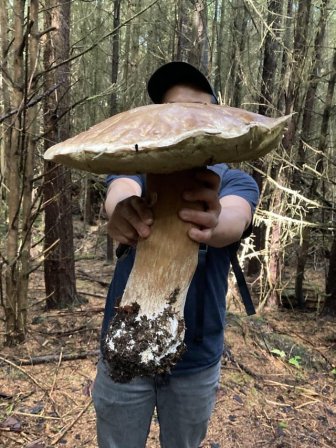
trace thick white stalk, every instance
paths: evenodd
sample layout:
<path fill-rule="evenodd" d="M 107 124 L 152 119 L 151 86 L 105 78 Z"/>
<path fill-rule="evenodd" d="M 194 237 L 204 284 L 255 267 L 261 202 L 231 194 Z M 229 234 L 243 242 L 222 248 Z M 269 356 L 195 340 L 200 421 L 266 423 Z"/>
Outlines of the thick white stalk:
<path fill-rule="evenodd" d="M 136 375 L 150 375 L 168 372 L 180 357 L 184 350 L 184 325 L 183 314 L 185 301 L 189 286 L 197 266 L 198 256 L 198 244 L 191 240 L 186 233 L 191 225 L 178 218 L 178 212 L 182 207 L 189 206 L 182 198 L 182 192 L 194 186 L 194 171 L 190 170 L 171 174 L 147 175 L 147 188 L 150 201 L 156 199 L 153 209 L 154 223 L 150 238 L 138 242 L 135 261 L 120 304 L 112 321 L 106 338 L 104 354 L 109 365 L 112 377 L 118 381 L 128 381 Z M 192 204 L 196 208 L 200 208 L 202 204 Z"/>

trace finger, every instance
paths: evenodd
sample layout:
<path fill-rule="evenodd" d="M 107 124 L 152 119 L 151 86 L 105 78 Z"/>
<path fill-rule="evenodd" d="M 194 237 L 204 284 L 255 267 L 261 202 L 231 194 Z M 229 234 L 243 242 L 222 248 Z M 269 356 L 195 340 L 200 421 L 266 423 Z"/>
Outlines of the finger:
<path fill-rule="evenodd" d="M 212 230 L 210 229 L 200 229 L 193 227 L 189 229 L 188 234 L 191 239 L 199 243 L 206 243 L 211 240 L 212 234 Z"/>
<path fill-rule="evenodd" d="M 204 211 L 189 209 L 184 209 L 179 212 L 179 217 L 184 221 L 189 222 L 198 226 L 202 228 L 207 228 L 214 229 L 218 224 L 218 214 L 215 212 Z"/>
<path fill-rule="evenodd" d="M 123 234 L 123 228 L 128 229 L 124 231 L 129 231 L 130 227 L 136 231 L 137 237 L 147 238 L 150 233 L 150 225 L 146 223 L 152 223 L 151 211 L 148 212 L 144 211 L 147 207 L 140 198 L 135 197 L 124 203 L 120 203 L 116 208 L 116 212 L 114 218 L 115 225 Z M 139 217 L 140 213 L 144 218 Z M 146 221 L 142 220 L 145 219 Z"/>
<path fill-rule="evenodd" d="M 153 213 L 150 207 L 147 203 L 143 198 L 134 198 L 131 202 L 132 207 L 133 207 L 137 214 L 140 220 L 141 221 L 147 225 L 152 225 L 153 221 Z"/>
<path fill-rule="evenodd" d="M 108 227 L 108 231 L 111 237 L 121 243 L 126 244 L 130 244 L 132 245 L 136 243 L 139 237 L 139 236 L 136 230 L 127 221 L 119 220 L 118 223 L 113 223 Z"/>

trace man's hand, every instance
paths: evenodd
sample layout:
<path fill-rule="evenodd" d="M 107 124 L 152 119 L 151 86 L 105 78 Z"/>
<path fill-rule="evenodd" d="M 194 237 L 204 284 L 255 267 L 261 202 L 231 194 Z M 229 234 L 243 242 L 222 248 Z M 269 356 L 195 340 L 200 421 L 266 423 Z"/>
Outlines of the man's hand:
<path fill-rule="evenodd" d="M 186 201 L 196 201 L 201 202 L 204 206 L 203 210 L 197 210 L 186 208 L 180 210 L 179 215 L 182 220 L 189 222 L 194 225 L 189 231 L 190 238 L 198 242 L 202 242 L 207 244 L 211 242 L 214 230 L 217 228 L 221 211 L 221 204 L 218 195 L 220 184 L 220 179 L 217 174 L 210 170 L 204 170 L 197 172 L 195 178 L 199 184 L 196 188 L 184 192 L 183 197 Z"/>
<path fill-rule="evenodd" d="M 187 208 L 180 210 L 179 215 L 181 219 L 192 224 L 188 233 L 190 238 L 199 243 L 204 243 L 213 247 L 224 247 L 240 239 L 243 233 L 248 227 L 252 218 L 251 206 L 244 198 L 234 195 L 223 196 L 220 200 L 218 195 L 220 184 L 220 178 L 212 170 L 205 170 L 197 173 L 196 178 L 199 182 L 199 187 L 189 190 L 184 193 L 184 199 L 187 201 L 201 201 L 204 205 L 204 210 L 195 210 Z"/>
<path fill-rule="evenodd" d="M 137 196 L 131 196 L 117 203 L 108 223 L 108 232 L 111 237 L 121 243 L 129 245 L 135 245 L 139 238 L 147 238 L 150 234 L 153 221 L 152 211 L 144 199 Z"/>
<path fill-rule="evenodd" d="M 107 230 L 110 236 L 117 241 L 123 244 L 131 245 L 135 245 L 140 237 L 147 238 L 151 231 L 151 226 L 153 222 L 152 210 L 145 200 L 141 196 L 142 191 L 140 186 L 135 180 L 128 178 L 118 178 L 112 182 L 108 190 L 105 203 L 105 207 L 109 220 Z"/>

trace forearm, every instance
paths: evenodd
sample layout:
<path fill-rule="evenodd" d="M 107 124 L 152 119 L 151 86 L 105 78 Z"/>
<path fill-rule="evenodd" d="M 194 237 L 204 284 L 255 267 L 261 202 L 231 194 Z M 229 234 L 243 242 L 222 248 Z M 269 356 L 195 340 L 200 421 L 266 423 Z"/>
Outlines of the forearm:
<path fill-rule="evenodd" d="M 224 247 L 234 242 L 239 241 L 244 232 L 248 227 L 251 221 L 251 218 L 239 208 L 232 208 L 234 207 L 227 208 L 223 207 L 220 214 L 218 218 L 218 222 L 217 226 L 213 229 L 212 234 L 208 241 L 207 245 L 214 247 Z"/>
<path fill-rule="evenodd" d="M 111 217 L 114 211 L 117 204 L 122 201 L 132 196 L 141 196 L 141 188 L 139 184 L 133 180 L 128 178 L 118 178 L 111 183 L 108 189 L 105 202 L 105 209 L 109 219 Z"/>

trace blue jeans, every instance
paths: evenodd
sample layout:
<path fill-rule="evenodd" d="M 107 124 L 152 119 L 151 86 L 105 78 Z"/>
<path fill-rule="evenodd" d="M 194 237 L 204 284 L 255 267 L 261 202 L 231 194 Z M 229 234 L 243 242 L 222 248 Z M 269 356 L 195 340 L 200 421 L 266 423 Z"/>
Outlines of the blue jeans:
<path fill-rule="evenodd" d="M 99 448 L 145 448 L 154 410 L 156 407 L 160 428 L 160 443 L 162 448 L 198 448 L 206 433 L 210 416 L 214 406 L 220 373 L 220 363 L 196 374 L 170 377 L 165 381 L 166 377 L 157 376 L 153 378 L 145 377 L 139 377 L 126 384 L 115 383 L 109 376 L 104 362 L 100 359 L 97 369 L 97 374 L 93 390 L 93 399 L 97 417 L 97 424 L 98 444 Z"/>

